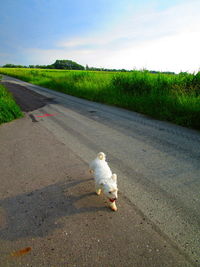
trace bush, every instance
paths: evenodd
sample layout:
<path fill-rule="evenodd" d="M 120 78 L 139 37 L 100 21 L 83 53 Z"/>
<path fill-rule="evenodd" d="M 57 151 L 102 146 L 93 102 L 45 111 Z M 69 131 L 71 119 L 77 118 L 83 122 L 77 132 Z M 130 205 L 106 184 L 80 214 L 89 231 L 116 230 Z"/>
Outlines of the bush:
<path fill-rule="evenodd" d="M 15 119 L 23 116 L 23 114 L 20 109 L 20 108 L 15 102 L 12 96 L 3 85 L 0 84 L 0 124 L 11 121 Z"/>

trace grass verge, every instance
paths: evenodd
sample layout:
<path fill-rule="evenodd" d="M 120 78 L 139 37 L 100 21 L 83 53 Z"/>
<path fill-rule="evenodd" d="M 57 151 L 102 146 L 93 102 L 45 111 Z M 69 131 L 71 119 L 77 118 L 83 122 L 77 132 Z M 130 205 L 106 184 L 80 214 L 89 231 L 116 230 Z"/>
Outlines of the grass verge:
<path fill-rule="evenodd" d="M 12 96 L 2 84 L 0 84 L 0 124 L 11 121 L 17 118 L 23 117 L 23 113 L 21 111 L 20 107 L 17 105 Z"/>
<path fill-rule="evenodd" d="M 68 94 L 94 101 L 117 106 L 145 114 L 157 119 L 169 121 L 180 125 L 200 130 L 200 72 L 196 74 L 182 73 L 177 75 L 167 74 L 153 74 L 146 71 L 134 71 L 126 73 L 99 72 L 85 71 L 50 70 L 38 69 L 30 69 L 0 68 L 0 73 L 12 76 L 28 82 Z"/>

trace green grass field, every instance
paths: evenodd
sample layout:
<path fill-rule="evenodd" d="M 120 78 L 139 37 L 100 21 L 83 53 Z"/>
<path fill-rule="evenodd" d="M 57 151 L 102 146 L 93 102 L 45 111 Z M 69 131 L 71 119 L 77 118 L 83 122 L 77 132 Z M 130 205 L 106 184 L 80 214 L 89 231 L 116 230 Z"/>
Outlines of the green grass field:
<path fill-rule="evenodd" d="M 177 75 L 169 74 L 160 74 L 162 73 L 152 74 L 147 71 L 117 72 L 103 72 L 56 70 L 30 69 L 0 68 L 0 73 L 12 76 L 34 84 L 42 86 L 68 94 L 98 102 L 109 104 L 132 110 L 148 115 L 157 119 L 169 121 L 183 126 L 200 129 L 200 71 L 196 74 L 182 73 Z"/>
<path fill-rule="evenodd" d="M 0 84 L 0 124 L 11 121 L 15 119 L 23 116 L 23 114 L 20 109 L 20 108 L 15 102 L 12 96 L 3 85 Z"/>

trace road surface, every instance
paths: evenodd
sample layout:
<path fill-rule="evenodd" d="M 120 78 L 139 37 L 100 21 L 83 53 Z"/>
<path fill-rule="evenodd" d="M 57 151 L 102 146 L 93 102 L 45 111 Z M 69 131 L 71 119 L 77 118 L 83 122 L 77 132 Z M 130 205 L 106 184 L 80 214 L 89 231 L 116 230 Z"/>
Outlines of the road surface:
<path fill-rule="evenodd" d="M 200 266 L 200 136 L 199 132 L 181 127 L 165 122 L 161 122 L 133 112 L 80 99 L 33 85 L 8 77 L 4 76 L 3 82 L 18 98 L 19 102 L 27 113 L 32 125 L 39 125 L 44 131 L 48 130 L 56 140 L 61 143 L 86 166 L 95 156 L 97 152 L 101 151 L 105 152 L 112 170 L 118 174 L 118 182 L 120 191 L 119 210 L 117 214 L 124 213 L 124 218 L 130 217 L 130 223 L 134 228 L 135 224 L 131 214 L 122 211 L 124 207 L 135 212 L 149 224 L 152 231 L 166 242 L 172 248 L 177 251 L 179 256 L 184 258 L 186 264 L 180 265 L 178 259 L 176 264 L 172 263 L 169 266 L 188 266 L 193 265 Z M 159 263 L 145 266 L 167 266 L 166 260 L 164 264 Z M 127 264 L 119 266 L 134 266 L 127 260 Z M 106 266 L 118 266 L 109 262 Z M 49 187 L 49 195 L 53 188 Z M 59 183 L 56 187 L 62 187 Z"/>

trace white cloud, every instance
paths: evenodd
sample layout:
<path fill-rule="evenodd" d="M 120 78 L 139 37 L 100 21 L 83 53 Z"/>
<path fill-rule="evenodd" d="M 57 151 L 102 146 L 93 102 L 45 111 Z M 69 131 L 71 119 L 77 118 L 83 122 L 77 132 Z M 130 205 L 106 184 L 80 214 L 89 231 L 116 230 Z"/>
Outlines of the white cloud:
<path fill-rule="evenodd" d="M 110 61 L 107 65 L 107 67 L 111 67 L 114 65 L 120 67 L 119 62 L 123 62 L 126 67 L 130 69 L 135 68 L 140 69 L 144 68 L 154 70 L 167 71 L 165 70 L 178 72 L 183 71 L 188 71 L 192 72 L 200 68 L 200 60 L 198 51 L 200 43 L 200 37 L 195 33 L 185 33 L 187 34 L 182 34 L 166 37 L 161 38 L 155 42 L 154 40 L 146 42 L 141 45 L 137 45 L 127 49 L 118 51 L 117 56 L 113 55 Z M 106 65 L 105 61 L 100 64 Z"/>
<path fill-rule="evenodd" d="M 47 50 L 32 49 L 31 52 L 37 59 L 37 63 L 41 64 L 49 64 L 59 58 L 68 58 L 76 61 L 84 65 L 112 68 L 124 68 L 129 69 L 138 68 L 145 68 L 154 70 L 185 71 L 194 71 L 199 69 L 200 65 L 199 51 L 200 43 L 200 15 L 200 1 L 190 0 L 162 11 L 158 11 L 153 8 L 135 13 L 131 7 L 127 17 L 123 16 L 120 22 L 111 28 L 109 27 L 100 33 L 91 33 L 91 35 L 85 36 L 74 37 L 70 39 L 64 39 L 57 42 L 55 49 Z M 39 63 L 38 58 L 44 62 Z"/>

